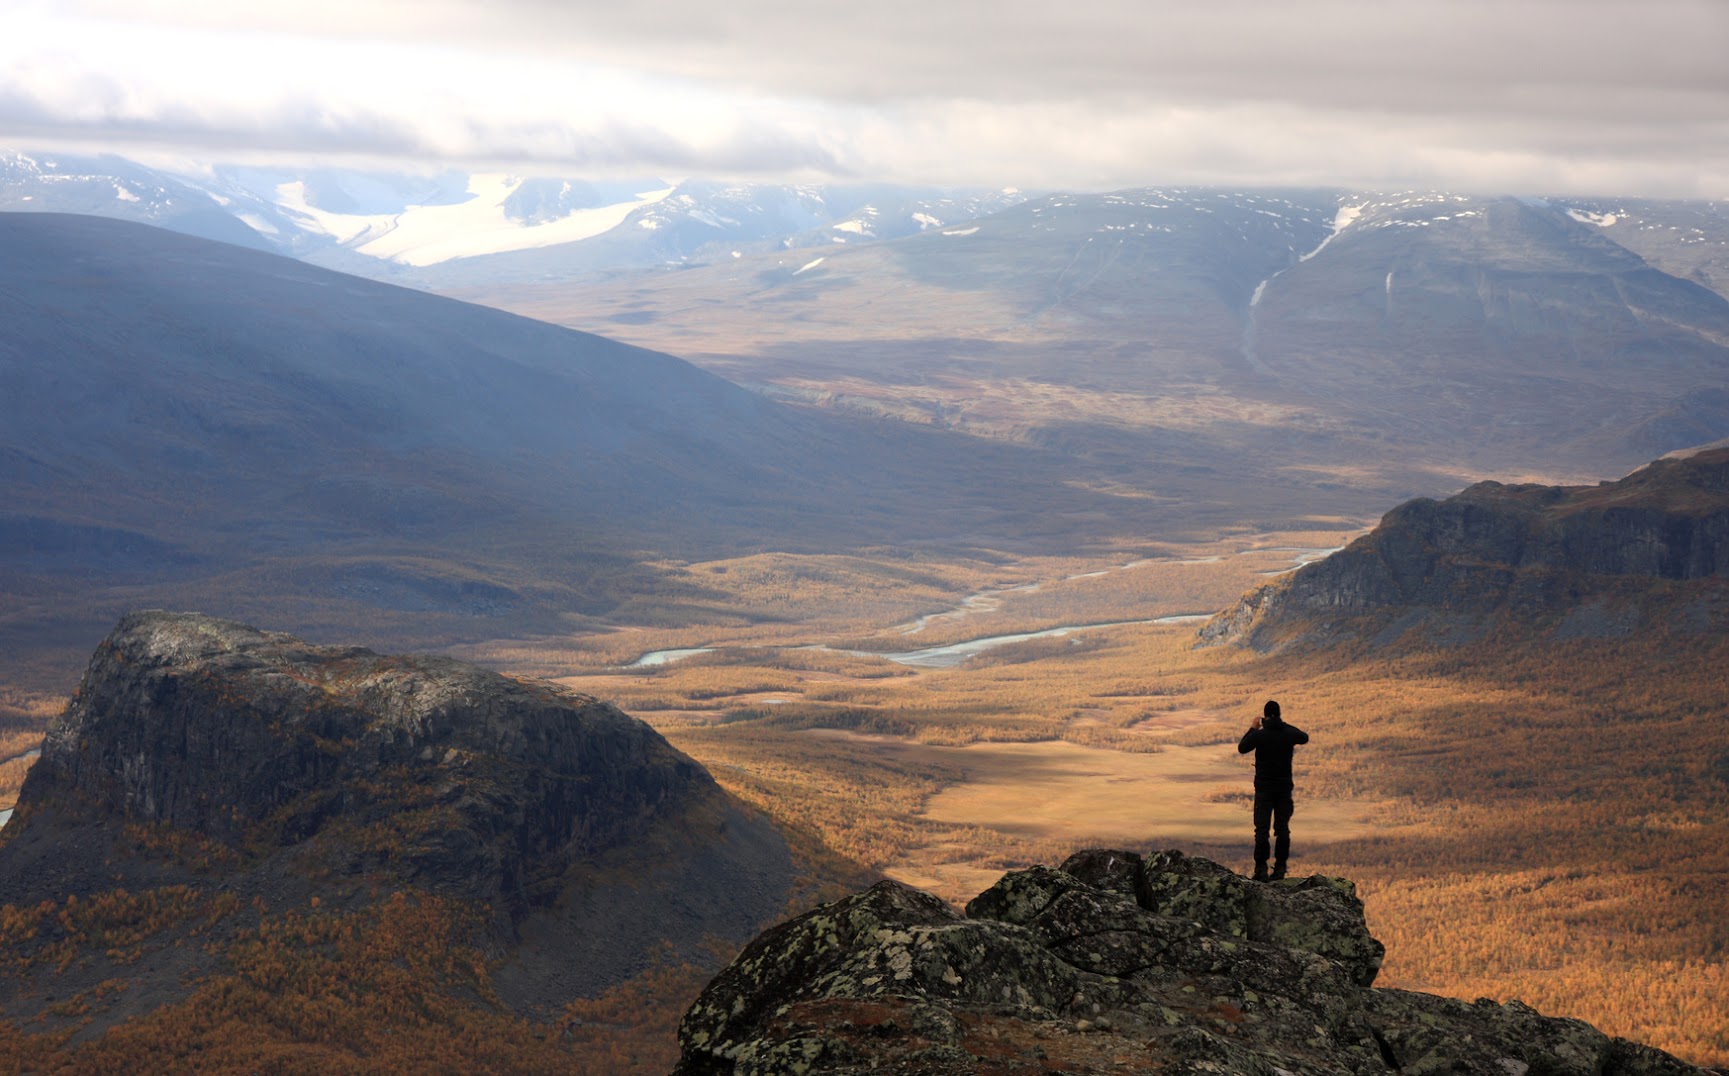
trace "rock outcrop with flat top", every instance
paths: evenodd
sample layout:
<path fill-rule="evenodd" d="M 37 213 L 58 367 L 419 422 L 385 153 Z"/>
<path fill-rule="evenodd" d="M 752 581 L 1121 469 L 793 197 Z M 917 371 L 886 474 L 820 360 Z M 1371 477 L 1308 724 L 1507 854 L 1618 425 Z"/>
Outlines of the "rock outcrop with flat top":
<path fill-rule="evenodd" d="M 388 863 L 401 878 L 527 908 L 574 859 L 596 855 L 640 836 L 655 817 L 712 788 L 712 778 L 647 726 L 606 704 L 541 683 L 519 681 L 444 657 L 380 655 L 358 647 L 317 647 L 288 636 L 197 615 L 152 612 L 128 615 L 99 647 L 71 704 L 51 731 L 20 799 L 24 816 L 51 801 L 130 820 L 164 824 L 237 846 L 257 848 L 300 844 L 337 825 L 357 833 L 389 819 L 404 839 L 392 848 L 354 848 L 353 855 Z"/>
<path fill-rule="evenodd" d="M 1729 625 L 1729 448 L 1709 448 L 1687 457 L 1659 459 L 1618 481 L 1573 487 L 1481 482 L 1443 501 L 1419 498 L 1392 509 L 1375 529 L 1335 554 L 1249 593 L 1200 629 L 1202 643 L 1234 642 L 1270 650 L 1300 639 L 1322 643 L 1349 636 L 1388 640 L 1419 626 L 1430 641 L 1468 641 L 1505 620 L 1567 638 L 1624 636 L 1659 618 L 1680 632 L 1707 633 Z"/>
<path fill-rule="evenodd" d="M 518 680 L 437 655 L 381 655 L 359 647 L 327 646 L 198 614 L 145 612 L 127 615 L 97 648 L 74 697 L 48 734 L 0 839 L 0 903 L 24 908 L 121 889 L 142 892 L 176 884 L 257 901 L 259 911 L 309 906 L 352 911 L 407 889 L 451 899 L 480 923 L 499 999 L 522 1013 L 542 1013 L 642 971 L 661 952 L 703 960 L 713 938 L 746 938 L 782 909 L 793 877 L 790 852 L 771 822 L 728 797 L 701 766 L 617 708 L 546 682 Z M 162 936 L 161 952 L 216 966 L 204 948 Z M 25 989 L 69 989 L 0 977 L 0 1007 Z M 115 977 L 136 980 L 154 974 L 148 953 Z M 163 995 L 180 991 L 178 967 Z"/>
<path fill-rule="evenodd" d="M 1369 933 L 1351 882 L 1321 876 L 1257 884 L 1211 861 L 1172 851 L 1151 854 L 1089 849 L 1054 869 L 1040 866 L 1006 875 L 958 915 L 935 897 L 888 880 L 761 934 L 707 989 L 683 1019 L 678 1076 L 784 1076 L 801 1073 L 998 1074 L 1135 1072 L 1275 1076 L 1461 1073 L 1485 1076 L 1696 1076 L 1704 1072 L 1657 1050 L 1605 1035 L 1581 1021 L 1544 1016 L 1517 1002 L 1467 1002 L 1373 986 L 1384 949 Z"/>

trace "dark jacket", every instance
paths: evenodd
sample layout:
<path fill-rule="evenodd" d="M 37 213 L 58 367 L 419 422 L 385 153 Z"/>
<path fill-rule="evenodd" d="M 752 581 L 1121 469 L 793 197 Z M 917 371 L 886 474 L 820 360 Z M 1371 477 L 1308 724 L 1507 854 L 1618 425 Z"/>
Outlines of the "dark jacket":
<path fill-rule="evenodd" d="M 1293 787 L 1292 762 L 1295 746 L 1309 742 L 1309 736 L 1301 730 L 1280 720 L 1266 719 L 1261 729 L 1249 729 L 1238 744 L 1239 754 L 1255 751 L 1255 788 L 1289 790 Z"/>

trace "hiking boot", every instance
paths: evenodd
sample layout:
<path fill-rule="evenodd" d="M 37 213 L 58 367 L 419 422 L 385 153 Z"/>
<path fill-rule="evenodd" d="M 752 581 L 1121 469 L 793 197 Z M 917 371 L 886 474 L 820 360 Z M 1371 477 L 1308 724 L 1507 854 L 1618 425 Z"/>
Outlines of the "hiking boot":
<path fill-rule="evenodd" d="M 1265 862 L 1257 862 L 1253 874 L 1253 880 L 1259 882 L 1265 882 L 1269 880 L 1267 865 Z"/>
<path fill-rule="evenodd" d="M 1278 881 L 1285 879 L 1287 874 L 1286 865 L 1283 863 L 1276 863 L 1269 878 L 1263 878 L 1262 880 Z"/>

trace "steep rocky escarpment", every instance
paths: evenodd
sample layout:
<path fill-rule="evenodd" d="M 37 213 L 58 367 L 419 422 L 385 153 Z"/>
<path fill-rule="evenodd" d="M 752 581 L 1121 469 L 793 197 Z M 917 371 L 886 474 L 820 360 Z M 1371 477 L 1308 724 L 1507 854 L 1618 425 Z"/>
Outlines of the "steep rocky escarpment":
<path fill-rule="evenodd" d="M 98 648 L 69 708 L 50 732 L 20 798 L 20 826 L 49 804 L 183 829 L 232 845 L 257 849 L 301 843 L 334 826 L 353 833 L 387 819 L 408 840 L 377 855 L 405 879 L 452 885 L 468 895 L 531 903 L 568 862 L 637 838 L 653 819 L 712 789 L 708 775 L 643 724 L 605 704 L 438 657 L 386 657 L 358 648 L 314 647 L 287 636 L 194 615 L 145 613 L 128 616 Z"/>
<path fill-rule="evenodd" d="M 1369 934 L 1351 882 L 1320 876 L 1259 885 L 1213 862 L 1172 851 L 1151 855 L 1090 849 L 1054 869 L 1039 867 L 1008 874 L 957 914 L 928 894 L 888 881 L 780 925 L 759 937 L 706 989 L 681 1024 L 679 1076 L 764 1076 L 796 1073 L 998 1074 L 1139 1072 L 1245 1074 L 1471 1073 L 1486 1076 L 1622 1076 L 1703 1072 L 1660 1051 L 1603 1034 L 1581 1021 L 1543 1016 L 1519 1002 L 1465 1002 L 1401 990 L 1373 989 L 1383 947 Z"/>
<path fill-rule="evenodd" d="M 1619 481 L 1580 487 L 1479 483 L 1446 500 L 1416 499 L 1388 512 L 1376 529 L 1333 556 L 1250 593 L 1201 629 L 1202 642 L 1239 642 L 1267 649 L 1301 638 L 1323 642 L 1349 632 L 1387 638 L 1425 622 L 1440 635 L 1477 636 L 1504 613 L 1555 630 L 1562 636 L 1626 634 L 1651 617 L 1665 617 L 1682 630 L 1705 631 L 1729 619 L 1729 449 L 1715 448 L 1686 458 L 1660 459 Z"/>
<path fill-rule="evenodd" d="M 360 648 L 310 645 L 290 636 L 192 614 L 147 612 L 128 615 L 97 648 L 77 692 L 48 735 L 0 841 L 0 902 L 22 909 L 110 894 L 173 894 L 177 905 L 241 909 L 226 920 L 198 925 L 199 943 L 166 928 L 122 960 L 94 949 L 59 982 L 31 948 L 63 943 L 65 928 L 20 931 L 26 975 L 0 978 L 0 1005 L 32 992 L 63 996 L 85 978 L 161 979 L 137 994 L 175 995 L 165 981 L 188 971 L 219 972 L 221 939 L 287 908 L 361 916 L 393 895 L 418 894 L 474 928 L 469 938 L 494 961 L 485 991 L 516 1012 L 543 1013 L 643 969 L 657 951 L 698 960 L 713 937 L 743 939 L 783 907 L 793 870 L 786 845 L 772 826 L 725 795 L 701 766 L 666 743 L 652 728 L 608 705 L 547 683 L 520 681 L 439 656 L 385 656 Z"/>

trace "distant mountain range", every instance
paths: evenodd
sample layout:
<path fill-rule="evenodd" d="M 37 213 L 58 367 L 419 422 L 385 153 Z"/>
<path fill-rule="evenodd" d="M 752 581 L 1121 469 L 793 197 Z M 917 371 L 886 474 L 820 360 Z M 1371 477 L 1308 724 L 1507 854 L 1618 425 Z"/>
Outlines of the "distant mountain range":
<path fill-rule="evenodd" d="M 1405 471 L 1574 477 L 1624 470 L 1664 452 L 1729 435 L 1729 299 L 1707 285 L 1722 282 L 1712 265 L 1729 250 L 1729 221 L 1712 207 L 1644 204 L 1651 216 L 1599 213 L 1556 201 L 1431 193 L 1376 195 L 1322 191 L 1250 192 L 1147 189 L 1106 194 L 1044 196 L 966 224 L 863 246 L 788 252 L 606 282 L 476 286 L 454 294 L 682 354 L 733 379 L 790 397 L 929 422 L 1132 461 L 1167 456 L 1174 437 L 1208 442 L 1214 459 L 1237 454 L 1278 461 L 1291 472 L 1349 477 Z"/>
<path fill-rule="evenodd" d="M 645 178 L 603 181 L 448 172 L 423 175 L 331 169 L 293 170 L 221 166 L 194 173 L 170 173 L 112 155 L 0 154 L 0 210 L 85 213 L 154 224 L 181 232 L 286 254 L 331 268 L 404 283 L 534 280 L 677 267 L 773 250 L 894 238 L 987 214 L 1022 200 L 1019 191 L 952 191 L 879 185 L 787 185 Z"/>
<path fill-rule="evenodd" d="M 168 171 L 111 154 L 0 153 L 0 211 L 74 212 L 152 223 L 194 235 L 275 251 L 359 274 L 446 286 L 612 276 L 621 272 L 678 268 L 797 248 L 854 246 L 952 228 L 1025 204 L 1046 213 L 1067 208 L 1093 213 L 1107 205 L 1209 210 L 1241 221 L 1245 213 L 1286 219 L 1286 226 L 1240 230 L 1243 239 L 1279 264 L 1280 253 L 1312 254 L 1326 236 L 1361 217 L 1366 226 L 1388 210 L 1454 205 L 1460 214 L 1433 213 L 1430 221 L 1473 216 L 1462 204 L 1482 199 L 1442 192 L 1305 191 L 1291 199 L 1288 192 L 1213 189 L 1133 190 L 1097 195 L 865 184 L 774 184 L 652 177 L 600 180 L 449 171 L 426 174 L 329 168 L 295 169 L 222 165 Z M 1568 197 L 1524 200 L 1527 205 L 1601 230 L 1660 270 L 1729 295 L 1729 206 L 1703 201 Z M 1172 230 L 1171 224 L 1118 222 L 1119 231 Z"/>
<path fill-rule="evenodd" d="M 620 181 L 215 167 L 197 175 L 171 174 L 111 156 L 15 155 L 0 159 L 0 209 L 73 211 L 138 220 L 503 308 L 687 357 L 731 379 L 791 400 L 1046 445 L 1115 469 L 1117 480 L 1149 481 L 1139 462 L 1194 451 L 1210 460 L 1280 458 L 1286 471 L 1428 491 L 1422 473 L 1580 476 L 1627 468 L 1661 453 L 1729 434 L 1729 211 L 1717 203 L 1315 190 L 1134 189 L 1096 195 L 633 179 Z"/>

